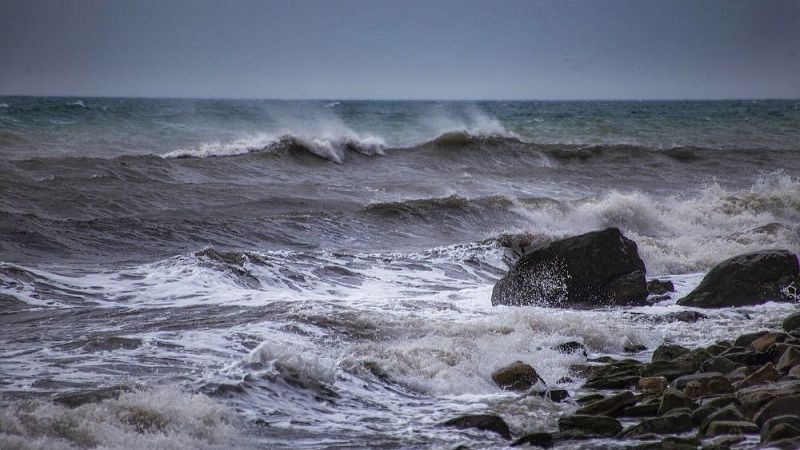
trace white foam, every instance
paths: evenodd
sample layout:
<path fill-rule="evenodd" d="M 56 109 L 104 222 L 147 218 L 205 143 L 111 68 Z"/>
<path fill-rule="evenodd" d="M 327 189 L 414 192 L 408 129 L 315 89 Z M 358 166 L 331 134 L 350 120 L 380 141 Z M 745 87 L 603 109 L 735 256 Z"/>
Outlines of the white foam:
<path fill-rule="evenodd" d="M 235 425 L 237 419 L 225 408 L 204 396 L 187 394 L 175 388 L 164 387 L 151 391 L 124 393 L 117 399 L 87 404 L 71 409 L 48 402 L 21 402 L 0 408 L 0 447 L 26 449 L 75 449 L 88 447 L 106 449 L 219 449 L 246 445 L 238 434 Z"/>

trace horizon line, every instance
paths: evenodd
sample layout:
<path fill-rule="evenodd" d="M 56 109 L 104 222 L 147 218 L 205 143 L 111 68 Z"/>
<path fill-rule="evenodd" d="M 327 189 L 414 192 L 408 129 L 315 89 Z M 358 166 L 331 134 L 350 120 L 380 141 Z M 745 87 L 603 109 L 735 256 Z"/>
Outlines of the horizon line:
<path fill-rule="evenodd" d="M 341 101 L 352 102 L 356 101 L 417 102 L 612 102 L 616 101 L 625 102 L 681 102 L 704 101 L 800 101 L 800 97 L 734 97 L 720 98 L 716 97 L 698 98 L 564 98 L 429 98 L 383 98 L 353 97 L 347 98 L 325 97 L 261 97 L 185 96 L 161 96 L 127 95 L 67 94 L 62 95 L 46 94 L 8 94 L 2 93 L 0 97 L 53 98 L 75 98 L 120 99 L 205 100 L 239 100 L 272 101 Z"/>

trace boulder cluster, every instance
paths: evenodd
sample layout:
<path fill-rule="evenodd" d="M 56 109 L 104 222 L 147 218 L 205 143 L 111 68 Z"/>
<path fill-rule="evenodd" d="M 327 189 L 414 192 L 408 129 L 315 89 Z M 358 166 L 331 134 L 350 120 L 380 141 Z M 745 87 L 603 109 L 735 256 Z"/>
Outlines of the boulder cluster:
<path fill-rule="evenodd" d="M 571 368 L 571 377 L 585 379 L 580 397 L 572 399 L 566 390 L 548 388 L 532 365 L 519 361 L 498 370 L 491 377 L 500 388 L 541 396 L 553 402 L 571 402 L 577 410 L 558 420 L 558 429 L 514 436 L 504 419 L 494 414 L 468 415 L 454 418 L 442 425 L 493 432 L 519 446 L 548 447 L 564 443 L 611 438 L 635 449 L 722 449 L 743 445 L 748 448 L 800 449 L 800 311 L 787 316 L 779 329 L 748 334 L 695 349 L 666 344 L 655 349 L 649 362 L 632 359 L 599 358 Z M 493 305 L 520 305 L 589 307 L 643 304 L 674 291 L 671 281 L 645 280 L 645 267 L 638 255 L 636 244 L 612 228 L 558 241 L 526 253 L 496 285 L 492 297 Z M 679 305 L 701 308 L 734 307 L 768 302 L 796 300 L 794 288 L 800 285 L 800 273 L 797 256 L 783 249 L 744 254 L 724 261 L 711 270 L 694 291 L 678 301 Z M 663 320 L 698 321 L 706 316 L 688 309 Z M 569 342 L 553 348 L 565 353 L 586 352 L 581 343 Z"/>

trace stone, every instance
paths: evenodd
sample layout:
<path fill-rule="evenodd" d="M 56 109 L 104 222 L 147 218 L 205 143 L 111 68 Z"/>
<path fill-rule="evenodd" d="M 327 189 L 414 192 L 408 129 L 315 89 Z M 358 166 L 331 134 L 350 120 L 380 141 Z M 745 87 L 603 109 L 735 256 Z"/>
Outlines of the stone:
<path fill-rule="evenodd" d="M 683 390 L 685 394 L 692 398 L 697 398 L 710 395 L 726 393 L 732 391 L 732 386 L 729 380 L 721 373 L 710 372 L 706 373 L 694 374 L 681 376 L 674 381 L 675 388 Z"/>
<path fill-rule="evenodd" d="M 784 290 L 789 284 L 800 282 L 800 267 L 796 255 L 786 250 L 766 250 L 737 256 L 726 260 L 713 267 L 693 291 L 677 302 L 679 305 L 704 308 L 732 307 L 762 304 L 771 301 L 792 301 L 791 296 Z"/>
<path fill-rule="evenodd" d="M 777 363 L 776 369 L 781 372 L 787 372 L 793 367 L 800 365 L 800 349 L 793 347 L 788 347 L 783 353 Z"/>
<path fill-rule="evenodd" d="M 787 375 L 788 377 L 793 378 L 800 378 L 800 365 L 796 365 L 790 369 Z"/>
<path fill-rule="evenodd" d="M 633 447 L 625 447 L 635 450 L 697 450 L 697 441 L 693 439 L 682 438 L 678 437 L 668 437 L 658 442 L 641 444 Z"/>
<path fill-rule="evenodd" d="M 772 363 L 766 363 L 766 364 L 736 384 L 736 388 L 739 389 L 759 384 L 765 382 L 771 382 L 779 379 L 780 375 L 775 367 Z"/>
<path fill-rule="evenodd" d="M 655 402 L 651 403 L 640 404 L 636 405 L 625 408 L 620 415 L 622 417 L 645 417 L 656 416 L 659 408 L 659 403 Z"/>
<path fill-rule="evenodd" d="M 491 376 L 494 383 L 503 389 L 519 391 L 524 391 L 529 389 L 541 379 L 533 367 L 520 361 L 518 361 L 509 365 L 494 372 Z"/>
<path fill-rule="evenodd" d="M 707 417 L 729 405 L 736 405 L 737 403 L 735 399 L 732 395 L 727 395 L 715 398 L 708 401 L 693 411 L 692 416 L 692 420 L 694 424 L 699 426 L 701 424 L 707 419 Z"/>
<path fill-rule="evenodd" d="M 545 397 L 555 403 L 559 403 L 565 400 L 570 397 L 568 391 L 563 389 L 550 389 L 545 392 Z"/>
<path fill-rule="evenodd" d="M 671 361 L 677 358 L 682 355 L 690 353 L 690 349 L 677 345 L 659 345 L 654 351 L 652 357 L 652 362 L 665 361 Z"/>
<path fill-rule="evenodd" d="M 65 393 L 57 395 L 53 399 L 54 402 L 70 408 L 75 408 L 90 403 L 97 403 L 105 400 L 116 399 L 123 393 L 131 392 L 134 390 L 131 386 L 123 385 L 114 385 L 109 387 Z"/>
<path fill-rule="evenodd" d="M 693 323 L 698 322 L 696 321 L 707 319 L 707 315 L 694 311 L 687 310 L 685 311 L 681 311 L 669 313 L 662 316 L 660 316 L 661 320 L 668 323 L 676 322 Z"/>
<path fill-rule="evenodd" d="M 606 305 L 641 305 L 646 303 L 647 293 L 645 277 L 645 265 L 639 256 L 636 244 L 627 238 L 615 227 L 557 241 L 522 256 L 503 279 L 497 282 L 492 292 L 492 305 L 505 305 L 514 306 L 531 305 L 565 307 L 594 307 Z"/>
<path fill-rule="evenodd" d="M 696 403 L 682 392 L 673 388 L 667 388 L 662 395 L 662 396 L 658 411 L 658 415 L 663 415 L 674 409 L 686 407 L 694 410 L 697 406 Z"/>
<path fill-rule="evenodd" d="M 769 420 L 773 418 L 785 415 L 795 415 L 800 414 L 800 394 L 795 394 L 790 396 L 774 398 L 763 406 L 755 416 L 754 420 L 757 424 L 762 425 Z"/>
<path fill-rule="evenodd" d="M 758 351 L 762 351 L 771 345 L 775 344 L 777 342 L 782 342 L 786 338 L 786 334 L 773 332 L 769 332 L 753 340 L 749 345 Z"/>
<path fill-rule="evenodd" d="M 647 392 L 660 392 L 664 390 L 667 385 L 667 381 L 665 377 L 646 377 L 639 380 L 637 387 L 640 391 Z"/>
<path fill-rule="evenodd" d="M 783 320 L 782 324 L 782 328 L 787 332 L 795 332 L 800 331 L 800 312 L 796 312 L 788 316 Z"/>
<path fill-rule="evenodd" d="M 647 350 L 647 347 L 643 345 L 639 344 L 629 344 L 631 345 L 626 345 L 624 348 L 624 352 L 627 353 L 639 353 Z"/>
<path fill-rule="evenodd" d="M 636 385 L 641 377 L 637 375 L 617 375 L 619 376 L 599 377 L 594 377 L 589 379 L 584 385 L 585 388 L 594 389 L 621 389 L 630 387 Z"/>
<path fill-rule="evenodd" d="M 491 414 L 477 414 L 475 415 L 466 415 L 457 417 L 444 422 L 442 426 L 452 427 L 460 429 L 476 429 L 482 431 L 487 431 L 496 433 L 505 439 L 511 439 L 510 431 L 505 421 L 499 416 Z"/>
<path fill-rule="evenodd" d="M 668 381 L 673 380 L 683 375 L 694 373 L 697 369 L 697 364 L 690 358 L 682 358 L 671 361 L 657 361 L 643 366 L 640 372 L 642 377 L 653 377 L 660 376 L 665 377 Z"/>
<path fill-rule="evenodd" d="M 717 421 L 744 421 L 745 418 L 736 406 L 731 404 L 709 414 L 700 426 L 699 429 L 700 434 L 704 434 L 710 423 Z"/>
<path fill-rule="evenodd" d="M 575 402 L 580 405 L 584 405 L 590 403 L 603 399 L 606 396 L 599 394 L 587 394 L 589 395 L 582 396 L 575 399 Z"/>
<path fill-rule="evenodd" d="M 576 414 L 581 415 L 601 415 L 613 417 L 620 415 L 624 408 L 637 404 L 632 392 L 628 391 L 625 391 L 619 394 L 609 396 L 601 400 L 587 404 L 576 411 Z"/>
<path fill-rule="evenodd" d="M 681 412 L 676 414 L 671 414 L 664 416 L 644 419 L 638 424 L 626 430 L 623 434 L 627 437 L 631 437 L 640 436 L 651 433 L 662 434 L 679 434 L 691 430 L 692 426 L 691 415 L 687 412 Z"/>
<path fill-rule="evenodd" d="M 739 389 L 734 395 L 740 405 L 740 409 L 746 417 L 751 418 L 755 416 L 761 408 L 771 401 L 775 399 L 785 398 L 794 396 L 800 393 L 800 380 L 786 380 L 768 384 L 760 385 Z"/>
<path fill-rule="evenodd" d="M 771 435 L 774 428 L 780 425 L 787 425 L 793 428 L 800 430 L 800 416 L 794 415 L 783 415 L 767 420 L 761 427 L 761 438 L 762 442 L 766 442 L 798 436 L 785 436 L 781 434 L 777 435 Z"/>
<path fill-rule="evenodd" d="M 580 352 L 584 355 L 588 354 L 586 353 L 586 347 L 582 344 L 576 341 L 571 341 L 564 343 L 553 346 L 551 349 L 565 354 L 571 354 Z"/>
<path fill-rule="evenodd" d="M 747 366 L 741 366 L 737 368 L 726 374 L 727 378 L 732 381 L 741 381 L 752 373 L 752 370 Z"/>
<path fill-rule="evenodd" d="M 744 421 L 714 421 L 709 424 L 704 434 L 705 437 L 709 437 L 723 435 L 758 434 L 759 432 L 759 427 L 750 422 Z"/>
<path fill-rule="evenodd" d="M 740 335 L 734 342 L 734 347 L 739 347 L 741 348 L 749 346 L 752 342 L 761 337 L 769 333 L 768 331 L 758 331 L 760 332 L 749 333 Z"/>
<path fill-rule="evenodd" d="M 673 282 L 669 280 L 664 280 L 654 279 L 647 282 L 646 285 L 647 290 L 650 295 L 661 295 L 665 294 L 669 292 L 675 292 L 675 290 Z"/>
<path fill-rule="evenodd" d="M 722 341 L 723 342 L 717 342 L 707 347 L 706 350 L 710 355 L 715 357 L 729 350 L 732 346 L 730 343 Z"/>
<path fill-rule="evenodd" d="M 787 423 L 781 423 L 776 425 L 771 429 L 764 442 L 772 442 L 787 439 L 800 437 L 800 428 L 791 425 Z"/>
<path fill-rule="evenodd" d="M 620 422 L 613 418 L 605 416 L 579 415 L 575 415 L 562 418 L 558 420 L 559 431 L 577 431 L 591 436 L 602 437 L 611 437 L 619 434 L 622 430 L 622 426 Z"/>
<path fill-rule="evenodd" d="M 714 372 L 723 373 L 727 374 L 741 366 L 726 358 L 721 356 L 719 357 L 715 357 L 703 362 L 699 368 L 704 372 Z"/>
<path fill-rule="evenodd" d="M 553 435 L 549 433 L 538 432 L 536 433 L 531 433 L 523 436 L 515 441 L 510 445 L 513 447 L 520 446 L 525 444 L 541 448 L 551 448 L 554 442 Z"/>

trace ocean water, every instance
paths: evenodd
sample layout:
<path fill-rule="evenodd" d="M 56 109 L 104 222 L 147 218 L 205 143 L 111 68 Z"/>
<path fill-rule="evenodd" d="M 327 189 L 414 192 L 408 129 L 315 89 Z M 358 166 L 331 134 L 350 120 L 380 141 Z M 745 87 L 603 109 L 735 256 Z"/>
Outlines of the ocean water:
<path fill-rule="evenodd" d="M 574 339 L 585 344 L 592 355 L 621 355 L 630 343 L 652 348 L 666 341 L 694 346 L 775 325 L 795 305 L 783 304 L 704 312 L 710 317 L 695 324 L 658 322 L 657 316 L 684 308 L 674 305 L 717 262 L 743 252 L 776 247 L 800 252 L 800 101 L 642 102 L 447 102 L 192 100 L 0 97 L 0 448 L 454 448 L 497 448 L 505 443 L 491 434 L 442 428 L 438 424 L 461 413 L 495 412 L 505 418 L 515 432 L 547 430 L 576 407 L 500 391 L 491 381 L 491 372 L 518 359 L 531 363 L 551 387 L 586 356 L 560 354 L 549 347 Z M 523 234 L 538 244 L 612 225 L 637 242 L 649 276 L 672 279 L 680 292 L 653 307 L 576 310 L 541 307 L 491 307 L 491 289 L 515 257 L 499 243 L 505 235 Z M 61 394 L 123 385 L 128 388 L 120 397 L 69 408 L 54 401 Z M 580 394 L 581 379 L 558 386 Z"/>

